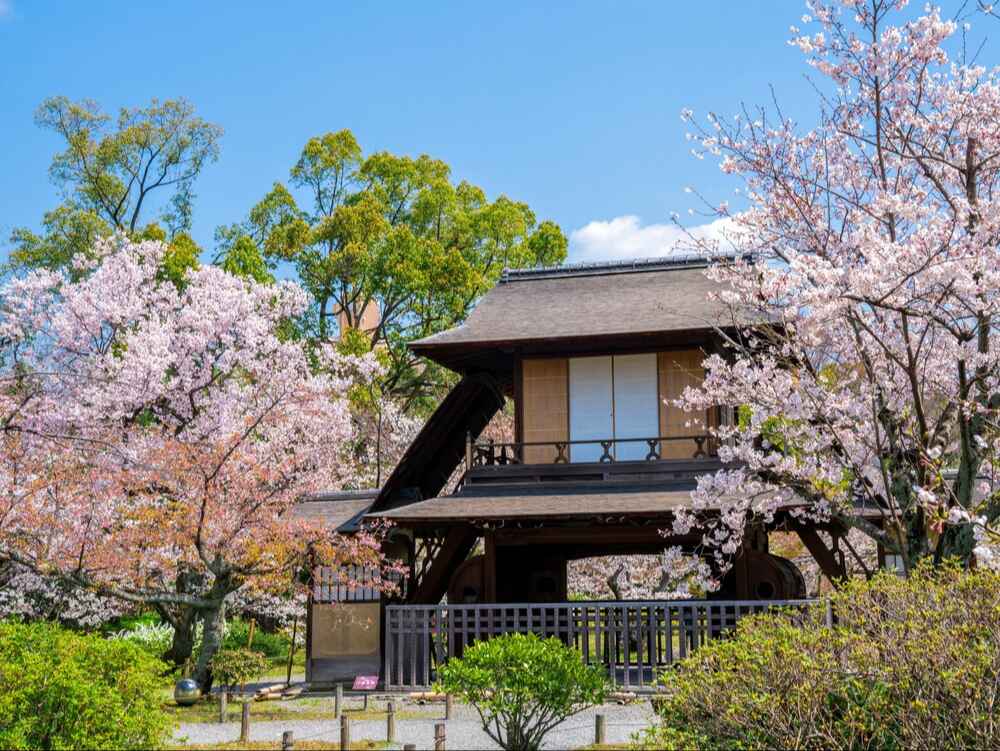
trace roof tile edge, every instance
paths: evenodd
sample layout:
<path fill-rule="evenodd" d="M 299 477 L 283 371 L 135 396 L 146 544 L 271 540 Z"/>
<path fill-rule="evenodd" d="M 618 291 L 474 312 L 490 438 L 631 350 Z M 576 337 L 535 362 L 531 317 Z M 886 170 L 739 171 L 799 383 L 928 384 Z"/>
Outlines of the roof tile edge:
<path fill-rule="evenodd" d="M 617 261 L 590 262 L 516 269 L 504 268 L 500 283 L 521 280 L 575 276 L 581 276 L 652 271 L 670 268 L 693 268 L 706 267 L 714 261 L 732 261 L 741 256 L 729 253 L 722 253 L 709 255 L 686 253 L 665 256 Z"/>

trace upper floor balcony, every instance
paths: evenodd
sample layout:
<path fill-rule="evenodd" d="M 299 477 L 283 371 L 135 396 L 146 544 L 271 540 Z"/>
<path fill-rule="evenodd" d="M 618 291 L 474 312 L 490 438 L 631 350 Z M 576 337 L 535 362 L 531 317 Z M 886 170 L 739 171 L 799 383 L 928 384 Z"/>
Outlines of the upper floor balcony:
<path fill-rule="evenodd" d="M 492 440 L 475 441 L 467 435 L 462 486 L 562 482 L 673 482 L 689 480 L 720 467 L 717 438 L 706 433 L 694 435 L 539 442 L 500 442 Z"/>

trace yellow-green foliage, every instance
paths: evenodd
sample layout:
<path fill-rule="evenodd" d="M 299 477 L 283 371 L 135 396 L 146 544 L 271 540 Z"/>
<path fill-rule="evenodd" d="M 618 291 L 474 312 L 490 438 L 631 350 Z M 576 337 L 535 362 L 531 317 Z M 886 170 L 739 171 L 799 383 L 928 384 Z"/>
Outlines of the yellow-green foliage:
<path fill-rule="evenodd" d="M 500 746 L 509 751 L 539 749 L 545 735 L 562 720 L 587 707 L 603 701 L 608 689 L 608 680 L 601 669 L 583 664 L 578 652 L 554 638 L 542 639 L 533 634 L 510 634 L 479 642 L 466 649 L 463 657 L 450 659 L 440 670 L 438 690 L 455 695 L 473 705 L 479 713 L 484 729 Z"/>
<path fill-rule="evenodd" d="M 242 686 L 261 676 L 267 670 L 267 660 L 262 653 L 245 649 L 224 649 L 217 652 L 211 660 L 211 667 L 214 679 L 220 684 L 231 687 Z"/>
<path fill-rule="evenodd" d="M 126 640 L 108 640 L 96 635 L 82 635 L 49 623 L 0 623 L 0 749 L 142 749 L 162 747 L 172 725 L 161 705 L 161 683 L 158 676 L 166 666 Z"/>
<path fill-rule="evenodd" d="M 720 749 L 775 748 L 797 749 L 996 748 L 1000 743 L 1000 726 L 994 705 L 1000 693 L 1000 576 L 991 572 L 963 572 L 948 566 L 941 570 L 921 569 L 907 580 L 883 573 L 871 582 L 853 581 L 831 596 L 837 623 L 832 629 L 825 624 L 825 606 L 805 616 L 773 615 L 744 619 L 733 638 L 706 646 L 661 679 L 665 693 L 657 701 L 660 723 L 645 733 L 638 743 L 647 748 L 691 748 Z"/>

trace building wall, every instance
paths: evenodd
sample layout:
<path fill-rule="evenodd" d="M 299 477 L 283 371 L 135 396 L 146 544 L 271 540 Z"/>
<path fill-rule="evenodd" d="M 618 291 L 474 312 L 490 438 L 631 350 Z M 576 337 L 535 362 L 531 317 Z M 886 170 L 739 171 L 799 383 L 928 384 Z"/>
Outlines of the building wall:
<path fill-rule="evenodd" d="M 700 348 L 656 352 L 656 391 L 645 389 L 642 397 L 650 402 L 646 415 L 637 406 L 634 389 L 618 383 L 609 383 L 607 389 L 590 389 L 611 398 L 607 408 L 612 412 L 608 438 L 655 437 L 658 414 L 659 436 L 683 436 L 704 435 L 710 423 L 707 415 L 687 414 L 668 402 L 678 398 L 686 387 L 699 384 L 705 378 L 701 363 L 706 355 Z M 572 431 L 574 397 L 571 372 L 582 370 L 573 366 L 573 360 L 583 365 L 582 358 L 526 358 L 521 363 L 521 404 L 518 413 L 520 421 L 518 433 L 525 443 L 566 441 L 577 438 Z M 692 458 L 698 448 L 694 441 L 668 441 L 660 446 L 660 457 L 672 459 Z M 609 367 L 601 369 L 614 381 L 616 371 L 626 375 L 626 366 L 633 366 L 645 357 L 636 355 L 599 356 L 602 361 L 609 361 Z M 524 462 L 529 463 L 551 463 L 557 454 L 554 446 L 525 447 Z M 626 459 L 642 458 L 649 448 L 638 444 L 621 444 L 615 448 Z M 594 461 L 600 454 L 600 446 L 577 446 L 577 460 Z M 622 424 L 623 415 L 632 415 L 623 419 L 643 421 L 642 430 L 631 424 Z M 615 405 L 628 398 L 627 409 Z M 634 379 L 634 367 L 630 367 L 627 376 Z"/>

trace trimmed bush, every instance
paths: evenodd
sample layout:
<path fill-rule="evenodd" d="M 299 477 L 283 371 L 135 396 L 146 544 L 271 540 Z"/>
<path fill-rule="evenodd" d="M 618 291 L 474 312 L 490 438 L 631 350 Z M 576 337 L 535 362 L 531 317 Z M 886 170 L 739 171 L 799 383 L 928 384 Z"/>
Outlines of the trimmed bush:
<path fill-rule="evenodd" d="M 511 634 L 476 643 L 466 649 L 462 658 L 453 658 L 440 668 L 437 690 L 454 695 L 473 705 L 479 713 L 484 729 L 491 738 L 507 751 L 528 751 L 540 748 L 544 737 L 551 729 L 571 715 L 604 700 L 608 690 L 608 681 L 601 669 L 582 664 L 580 654 L 555 638 L 542 639 L 534 635 Z"/>
<path fill-rule="evenodd" d="M 260 653 L 244 649 L 224 649 L 219 651 L 212 657 L 211 664 L 213 678 L 221 685 L 229 687 L 234 690 L 238 685 L 243 692 L 246 684 L 261 676 L 267 670 L 267 662 L 265 656 Z"/>
<path fill-rule="evenodd" d="M 162 747 L 172 726 L 162 707 L 162 686 L 157 676 L 166 667 L 136 646 L 121 640 L 107 640 L 99 636 L 79 634 L 51 623 L 22 624 L 7 622 L 0 624 L 0 748 L 21 749 L 142 749 Z"/>
<path fill-rule="evenodd" d="M 708 644 L 661 678 L 664 695 L 656 698 L 660 722 L 636 741 L 639 747 L 677 749 L 722 749 L 777 748 L 794 749 L 995 748 L 1000 746 L 1000 723 L 994 711 L 1000 687 L 1000 576 L 989 571 L 965 572 L 949 566 L 938 570 L 923 568 L 906 579 L 883 573 L 871 581 L 853 580 L 830 597 L 838 623 L 831 629 L 824 624 L 825 607 L 803 616 L 776 614 L 743 619 L 732 638 Z"/>

